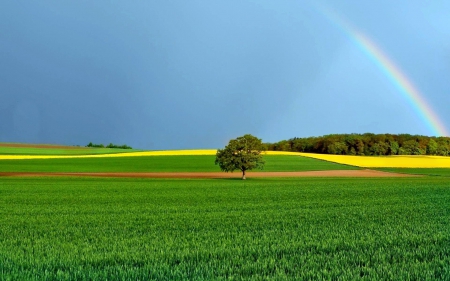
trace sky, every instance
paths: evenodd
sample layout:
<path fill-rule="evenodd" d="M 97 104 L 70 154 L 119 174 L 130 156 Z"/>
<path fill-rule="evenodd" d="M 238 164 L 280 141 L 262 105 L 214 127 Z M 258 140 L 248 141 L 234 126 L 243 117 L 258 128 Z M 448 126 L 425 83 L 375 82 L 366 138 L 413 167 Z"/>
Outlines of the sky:
<path fill-rule="evenodd" d="M 0 142 L 43 143 L 85 146 L 88 142 L 126 144 L 136 148 L 154 150 L 202 148 L 221 148 L 231 139 L 249 133 L 269 143 L 296 137 L 305 137 L 339 133 L 404 133 L 426 135 L 439 135 L 392 79 L 358 43 L 346 27 L 363 34 L 388 57 L 415 88 L 448 132 L 450 123 L 450 2 L 446 0 L 313 1 L 263 0 L 174 1 L 1 1 L 0 6 Z"/>

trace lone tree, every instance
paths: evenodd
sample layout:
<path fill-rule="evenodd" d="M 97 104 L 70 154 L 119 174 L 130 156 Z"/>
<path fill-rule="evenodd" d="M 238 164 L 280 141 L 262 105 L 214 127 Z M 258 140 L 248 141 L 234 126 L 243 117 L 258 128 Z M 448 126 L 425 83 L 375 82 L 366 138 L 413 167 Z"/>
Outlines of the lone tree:
<path fill-rule="evenodd" d="M 220 166 L 221 170 L 227 172 L 233 172 L 234 170 L 238 170 L 242 171 L 242 179 L 245 180 L 245 171 L 255 169 L 253 168 L 263 169 L 265 162 L 260 152 L 265 151 L 265 147 L 262 143 L 261 140 L 249 134 L 245 135 L 229 141 L 228 145 L 223 149 L 217 149 L 215 164 Z"/>

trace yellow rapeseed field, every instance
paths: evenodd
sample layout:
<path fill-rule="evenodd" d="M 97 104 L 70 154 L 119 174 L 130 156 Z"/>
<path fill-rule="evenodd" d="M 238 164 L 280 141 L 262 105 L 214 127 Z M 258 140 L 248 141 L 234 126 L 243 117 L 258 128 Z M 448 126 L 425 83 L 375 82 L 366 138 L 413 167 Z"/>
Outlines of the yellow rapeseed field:
<path fill-rule="evenodd" d="M 0 155 L 0 160 L 9 159 L 46 159 L 69 158 L 93 158 L 116 157 L 127 157 L 150 156 L 158 156 L 181 155 L 215 155 L 217 150 L 209 149 L 204 149 L 202 150 L 178 150 L 156 151 L 130 152 L 125 153 L 103 154 L 81 155 Z"/>
<path fill-rule="evenodd" d="M 368 168 L 384 167 L 397 168 L 450 168 L 450 157 L 440 156 L 417 156 L 407 155 L 385 156 L 361 156 L 339 155 L 304 153 L 299 153 L 299 155 L 332 162 L 349 165 Z"/>
<path fill-rule="evenodd" d="M 450 168 L 450 157 L 438 156 L 360 156 L 338 155 L 321 154 L 275 151 L 266 151 L 266 155 L 284 155 L 301 156 L 354 166 L 369 168 L 381 167 L 404 168 Z M 131 152 L 126 153 L 108 154 L 80 155 L 0 155 L 0 160 L 9 159 L 45 159 L 68 158 L 88 158 L 111 157 L 127 157 L 150 156 L 188 155 L 216 155 L 216 149 L 201 149 L 199 150 L 177 150 L 155 151 Z"/>

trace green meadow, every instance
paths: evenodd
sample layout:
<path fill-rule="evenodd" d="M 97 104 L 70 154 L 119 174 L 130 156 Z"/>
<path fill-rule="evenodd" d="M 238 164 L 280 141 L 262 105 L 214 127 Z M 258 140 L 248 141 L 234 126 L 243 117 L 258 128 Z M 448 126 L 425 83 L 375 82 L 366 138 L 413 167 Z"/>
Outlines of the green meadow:
<path fill-rule="evenodd" d="M 276 178 L 240 180 L 228 179 L 217 180 L 66 178 L 14 178 L 2 177 L 0 182 L 0 275 L 2 280 L 244 280 L 348 280 L 353 279 L 376 280 L 449 280 L 450 274 L 450 191 L 447 178 L 357 179 L 317 178 Z"/>
<path fill-rule="evenodd" d="M 0 160 L 0 172 L 216 172 L 220 171 L 220 167 L 214 164 L 215 156 L 209 155 L 194 156 L 190 155 L 188 156 L 155 156 L 121 157 L 89 158 L 42 159 L 28 159 Z M 358 168 L 305 157 L 277 155 L 266 155 L 264 159 L 267 161 L 263 171 L 299 171 L 360 169 Z"/>
<path fill-rule="evenodd" d="M 379 170 L 398 173 L 411 174 L 420 175 L 435 176 L 450 177 L 450 169 L 448 168 L 380 168 L 376 170 Z"/>
<path fill-rule="evenodd" d="M 150 179 L 128 178 L 53 177 L 0 177 L 0 280 L 324 280 L 450 280 L 450 189 L 447 169 L 382 169 L 397 172 L 432 175 L 419 178 L 250 178 L 244 181 L 237 179 Z M 124 157 L 12 160 L 0 160 L 0 172 L 217 172 L 220 168 L 214 164 L 215 156 L 148 156 L 144 157 Z M 358 168 L 299 156 L 266 155 L 265 171 L 345 170 Z"/>
<path fill-rule="evenodd" d="M 0 155 L 88 155 L 101 154 L 122 153 L 127 152 L 140 151 L 141 150 L 127 149 L 103 148 L 88 148 L 84 147 L 62 148 L 48 148 L 26 147 L 6 147 L 0 145 Z"/>

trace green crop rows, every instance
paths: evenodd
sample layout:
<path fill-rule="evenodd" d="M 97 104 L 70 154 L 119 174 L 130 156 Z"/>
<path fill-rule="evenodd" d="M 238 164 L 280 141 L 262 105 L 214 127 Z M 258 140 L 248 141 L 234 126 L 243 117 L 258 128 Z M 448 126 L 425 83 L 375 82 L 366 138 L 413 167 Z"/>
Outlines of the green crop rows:
<path fill-rule="evenodd" d="M 435 176 L 450 177 L 450 168 L 380 168 L 376 170 L 379 170 L 398 173 L 411 174 L 422 175 Z"/>
<path fill-rule="evenodd" d="M 221 280 L 313 279 L 338 280 L 360 279 L 373 280 L 450 280 L 450 192 L 448 179 L 439 177 L 402 179 L 303 179 L 188 180 L 66 178 L 4 178 L 0 179 L 0 280 Z"/>
<path fill-rule="evenodd" d="M 215 156 L 140 156 L 138 157 L 117 157 L 95 158 L 78 158 L 56 159 L 0 160 L 0 172 L 22 172 L 26 171 L 31 172 L 215 172 L 220 171 L 220 168 L 214 164 Z M 264 171 L 296 171 L 319 170 L 332 170 L 359 169 L 356 167 L 348 166 L 305 157 L 291 156 L 267 155 L 263 158 L 267 161 Z"/>
<path fill-rule="evenodd" d="M 6 147 L 0 145 L 0 155 L 81 155 L 104 154 L 132 152 L 138 151 L 140 150 L 126 149 L 102 148 L 83 148 L 77 147 L 65 149 L 61 148 L 46 148 L 24 147 Z"/>

